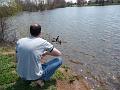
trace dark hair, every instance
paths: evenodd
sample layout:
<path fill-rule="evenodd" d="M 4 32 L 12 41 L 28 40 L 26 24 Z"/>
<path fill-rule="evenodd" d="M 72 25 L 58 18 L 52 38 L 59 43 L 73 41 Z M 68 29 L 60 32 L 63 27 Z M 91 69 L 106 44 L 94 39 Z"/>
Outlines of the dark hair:
<path fill-rule="evenodd" d="M 37 37 L 41 32 L 41 26 L 38 24 L 32 24 L 34 25 L 30 25 L 30 34 L 35 37 Z"/>

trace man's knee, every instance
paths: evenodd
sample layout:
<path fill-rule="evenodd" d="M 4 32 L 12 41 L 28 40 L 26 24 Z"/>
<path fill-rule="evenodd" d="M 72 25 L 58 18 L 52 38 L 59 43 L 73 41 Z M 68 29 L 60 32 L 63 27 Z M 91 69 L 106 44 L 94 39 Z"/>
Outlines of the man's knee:
<path fill-rule="evenodd" d="M 62 58 L 59 58 L 59 62 L 61 66 L 63 62 Z"/>
<path fill-rule="evenodd" d="M 62 60 L 63 62 L 62 58 L 55 58 L 55 60 L 60 64 L 58 65 L 62 65 Z"/>

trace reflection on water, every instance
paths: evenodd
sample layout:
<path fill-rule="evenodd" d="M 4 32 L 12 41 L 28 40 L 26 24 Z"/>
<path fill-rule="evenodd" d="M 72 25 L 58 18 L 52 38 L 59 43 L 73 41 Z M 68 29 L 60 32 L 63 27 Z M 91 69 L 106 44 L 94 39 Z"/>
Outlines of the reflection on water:
<path fill-rule="evenodd" d="M 62 43 L 61 45 L 57 45 L 54 43 L 56 47 L 57 47 L 64 53 L 65 63 L 70 63 L 73 68 L 79 73 L 83 74 L 87 80 L 93 83 L 93 87 L 99 87 L 96 82 L 98 81 L 98 83 L 104 86 L 104 84 L 108 86 L 110 90 L 120 90 L 120 6 L 118 5 L 119 6 L 115 6 L 91 7 L 78 7 L 66 8 L 50 10 L 42 12 L 37 12 L 29 13 L 25 12 L 20 14 L 15 17 L 11 18 L 7 21 L 13 25 L 11 28 L 16 28 L 16 33 L 19 38 L 26 36 L 28 36 L 29 29 L 29 25 L 33 23 L 40 23 L 42 26 L 42 31 L 43 33 L 47 32 L 50 36 L 51 38 L 56 36 L 59 35 L 61 40 L 62 40 L 68 43 Z M 69 61 L 72 60 L 76 60 L 82 63 L 82 65 L 80 64 L 76 64 Z"/>

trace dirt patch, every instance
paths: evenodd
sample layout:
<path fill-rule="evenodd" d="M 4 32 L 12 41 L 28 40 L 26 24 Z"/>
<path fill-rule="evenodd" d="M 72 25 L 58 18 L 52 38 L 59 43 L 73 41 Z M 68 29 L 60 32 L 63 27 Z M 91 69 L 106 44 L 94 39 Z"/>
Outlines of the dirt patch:
<path fill-rule="evenodd" d="M 85 80 L 79 75 L 77 75 L 70 70 L 70 69 L 66 71 L 64 68 L 60 68 L 60 70 L 64 75 L 66 78 L 63 80 L 57 80 L 57 85 L 56 83 L 57 87 L 57 90 L 90 90 L 90 87 L 86 81 L 85 83 Z"/>
<path fill-rule="evenodd" d="M 68 83 L 67 81 L 57 80 L 57 90 L 90 90 L 90 88 L 82 81 L 80 81 L 76 80 L 72 82 L 74 83 Z"/>

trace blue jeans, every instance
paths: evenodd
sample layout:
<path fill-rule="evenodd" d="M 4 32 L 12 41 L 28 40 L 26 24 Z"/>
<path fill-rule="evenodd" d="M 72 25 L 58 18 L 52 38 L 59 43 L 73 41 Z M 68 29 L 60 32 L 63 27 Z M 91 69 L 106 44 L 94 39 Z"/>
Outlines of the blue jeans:
<path fill-rule="evenodd" d="M 60 58 L 55 58 L 53 59 L 48 62 L 44 64 L 42 64 L 43 72 L 43 74 L 41 78 L 39 79 L 42 80 L 46 80 L 44 81 L 49 80 L 50 80 L 51 77 L 55 72 L 62 64 L 62 59 Z"/>

